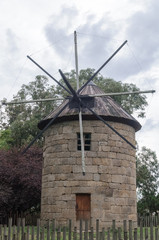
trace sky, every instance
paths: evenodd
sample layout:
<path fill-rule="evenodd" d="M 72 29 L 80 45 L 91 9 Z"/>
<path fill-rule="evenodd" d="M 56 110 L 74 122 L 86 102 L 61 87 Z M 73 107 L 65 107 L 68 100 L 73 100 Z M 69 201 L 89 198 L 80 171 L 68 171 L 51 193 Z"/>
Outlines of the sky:
<path fill-rule="evenodd" d="M 159 112 L 158 108 L 159 100 L 159 29 L 158 25 L 159 19 L 159 1 L 155 0 L 136 0 L 132 1 L 128 0 L 82 0 L 78 1 L 70 0 L 12 0 L 0 0 L 0 7 L 1 11 L 0 18 L 0 99 L 6 98 L 9 102 L 23 84 L 27 84 L 35 79 L 36 75 L 45 74 L 40 70 L 27 58 L 28 54 L 53 76 L 58 80 L 61 79 L 57 69 L 61 69 L 65 72 L 75 68 L 74 51 L 74 31 L 77 31 L 78 55 L 79 69 L 93 68 L 97 70 L 126 39 L 128 42 L 120 51 L 106 66 L 101 72 L 102 76 L 126 83 L 133 83 L 142 90 L 155 90 L 156 94 L 147 94 L 148 107 L 146 109 L 146 117 L 143 119 L 136 119 L 142 124 L 142 129 L 136 133 L 136 138 L 140 148 L 144 146 L 156 152 L 159 160 Z M 50 78 L 49 82 L 52 86 L 53 82 Z M 134 117 L 138 114 L 134 112 Z"/>

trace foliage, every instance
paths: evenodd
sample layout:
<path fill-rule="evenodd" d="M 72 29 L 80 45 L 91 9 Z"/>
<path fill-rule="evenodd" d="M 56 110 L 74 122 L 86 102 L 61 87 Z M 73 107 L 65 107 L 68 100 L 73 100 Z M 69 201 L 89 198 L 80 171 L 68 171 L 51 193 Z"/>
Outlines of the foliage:
<path fill-rule="evenodd" d="M 145 108 L 147 105 L 146 97 L 147 96 L 138 94 L 132 95 L 113 96 L 112 98 L 122 106 L 125 110 L 131 114 L 137 111 L 138 117 L 144 117 L 145 115 Z M 93 82 L 101 88 L 105 93 L 126 92 L 138 91 L 140 90 L 135 84 L 131 84 L 119 82 L 109 78 L 105 78 L 100 74 L 98 74 L 93 80 Z M 85 70 L 81 70 L 79 73 L 79 85 L 81 86 L 92 76 L 95 71 L 94 69 L 88 68 Z M 65 75 L 74 89 L 76 89 L 76 74 L 74 70 L 70 70 L 72 71 L 69 73 L 65 73 Z M 63 96 L 67 96 L 68 94 L 67 92 L 62 89 L 60 88 L 62 87 L 57 86 L 57 94 L 59 94 Z M 60 81 L 65 87 L 65 85 L 62 80 Z"/>
<path fill-rule="evenodd" d="M 14 143 L 14 139 L 11 135 L 11 130 L 9 129 L 5 129 L 7 130 L 1 130 L 0 133 L 0 149 L 6 149 L 6 150 L 10 148 Z"/>
<path fill-rule="evenodd" d="M 137 188 L 140 196 L 141 196 L 138 202 L 138 210 L 139 212 L 148 211 L 151 213 L 156 211 L 159 210 L 159 198 L 158 191 L 159 171 L 159 165 L 156 154 L 151 150 L 145 147 L 143 147 L 141 151 L 137 155 L 137 162 L 136 160 L 137 166 Z"/>
<path fill-rule="evenodd" d="M 53 97 L 55 96 L 55 92 L 54 87 L 48 84 L 48 80 L 45 76 L 39 75 L 35 77 L 35 81 L 30 82 L 28 85 L 23 84 L 21 88 L 18 92 L 13 98 L 13 101 L 29 100 L 33 99 L 34 100 L 39 99 L 43 99 Z M 30 120 L 30 119 L 33 115 L 37 118 L 46 116 L 50 111 L 50 107 L 51 108 L 55 106 L 53 102 L 37 102 L 34 104 L 21 104 L 9 105 L 6 107 L 6 111 L 8 118 L 9 124 L 13 123 L 17 118 L 17 116 L 21 117 L 22 121 Z"/>
<path fill-rule="evenodd" d="M 29 149 L 25 155 L 23 155 L 15 148 L 7 151 L 5 150 L 0 150 L 0 212 L 3 211 L 7 214 L 8 213 L 15 213 L 28 210 L 29 209 L 36 206 L 40 204 L 41 184 L 42 158 L 42 150 L 36 147 Z"/>
<path fill-rule="evenodd" d="M 37 102 L 34 104 L 21 104 L 7 105 L 5 109 L 5 115 L 7 115 L 8 122 L 7 129 L 9 126 L 10 132 L 10 137 L 14 139 L 13 145 L 17 147 L 20 147 L 28 143 L 38 134 L 39 130 L 36 124 L 54 109 L 56 105 L 56 102 Z M 13 98 L 13 100 L 18 102 L 19 101 L 31 99 L 35 100 L 36 99 L 42 99 L 46 98 L 55 97 L 56 96 L 55 92 L 54 87 L 49 85 L 48 83 L 48 79 L 44 76 L 36 76 L 36 80 L 31 82 L 27 85 L 22 85 L 21 89 L 18 92 Z M 38 144 L 41 144 L 41 141 L 39 139 Z"/>

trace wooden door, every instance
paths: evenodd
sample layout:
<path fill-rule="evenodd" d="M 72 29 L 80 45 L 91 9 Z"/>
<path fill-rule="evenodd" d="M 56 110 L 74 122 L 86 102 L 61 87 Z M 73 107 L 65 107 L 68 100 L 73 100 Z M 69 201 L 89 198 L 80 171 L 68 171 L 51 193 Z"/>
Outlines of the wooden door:
<path fill-rule="evenodd" d="M 90 194 L 76 194 L 76 220 L 81 220 L 79 219 L 85 220 L 89 220 L 91 216 L 91 198 Z"/>

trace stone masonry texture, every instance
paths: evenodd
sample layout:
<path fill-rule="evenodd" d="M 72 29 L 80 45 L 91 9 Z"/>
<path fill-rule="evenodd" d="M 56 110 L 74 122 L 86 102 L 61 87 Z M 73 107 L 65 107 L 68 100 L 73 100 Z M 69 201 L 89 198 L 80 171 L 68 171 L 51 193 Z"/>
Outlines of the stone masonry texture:
<path fill-rule="evenodd" d="M 82 173 L 81 152 L 77 150 L 77 134 L 79 131 L 79 121 L 70 121 L 54 124 L 45 133 L 45 138 L 43 159 L 42 182 L 41 211 L 41 218 L 42 222 L 49 220 L 56 219 L 57 224 L 63 225 L 67 223 L 68 219 L 72 219 L 74 225 L 79 224 L 76 220 L 76 194 L 83 193 L 91 194 L 91 223 L 94 227 L 96 219 L 99 219 L 100 226 L 105 227 L 111 225 L 112 220 L 116 220 L 118 225 L 122 225 L 123 220 L 133 220 L 135 223 L 137 219 L 136 200 L 136 171 L 135 150 L 124 141 L 110 129 L 101 122 L 97 120 L 88 121 L 84 120 L 83 123 L 84 132 L 91 133 L 91 151 L 85 151 L 86 174 L 84 177 Z M 135 131 L 133 127 L 122 123 L 112 122 L 108 123 L 133 144 L 135 145 Z"/>

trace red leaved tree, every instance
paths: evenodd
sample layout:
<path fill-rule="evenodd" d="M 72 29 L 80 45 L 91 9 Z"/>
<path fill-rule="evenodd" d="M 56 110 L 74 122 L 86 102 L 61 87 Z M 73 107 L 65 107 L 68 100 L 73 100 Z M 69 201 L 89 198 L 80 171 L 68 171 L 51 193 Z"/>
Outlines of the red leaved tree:
<path fill-rule="evenodd" d="M 7 151 L 5 150 L 0 150 L 0 212 L 5 212 L 6 214 L 13 213 L 17 213 L 23 212 L 32 208 L 35 208 L 40 205 L 41 185 L 42 163 L 42 150 L 36 147 L 32 147 L 23 155 L 16 149 L 12 149 Z"/>

